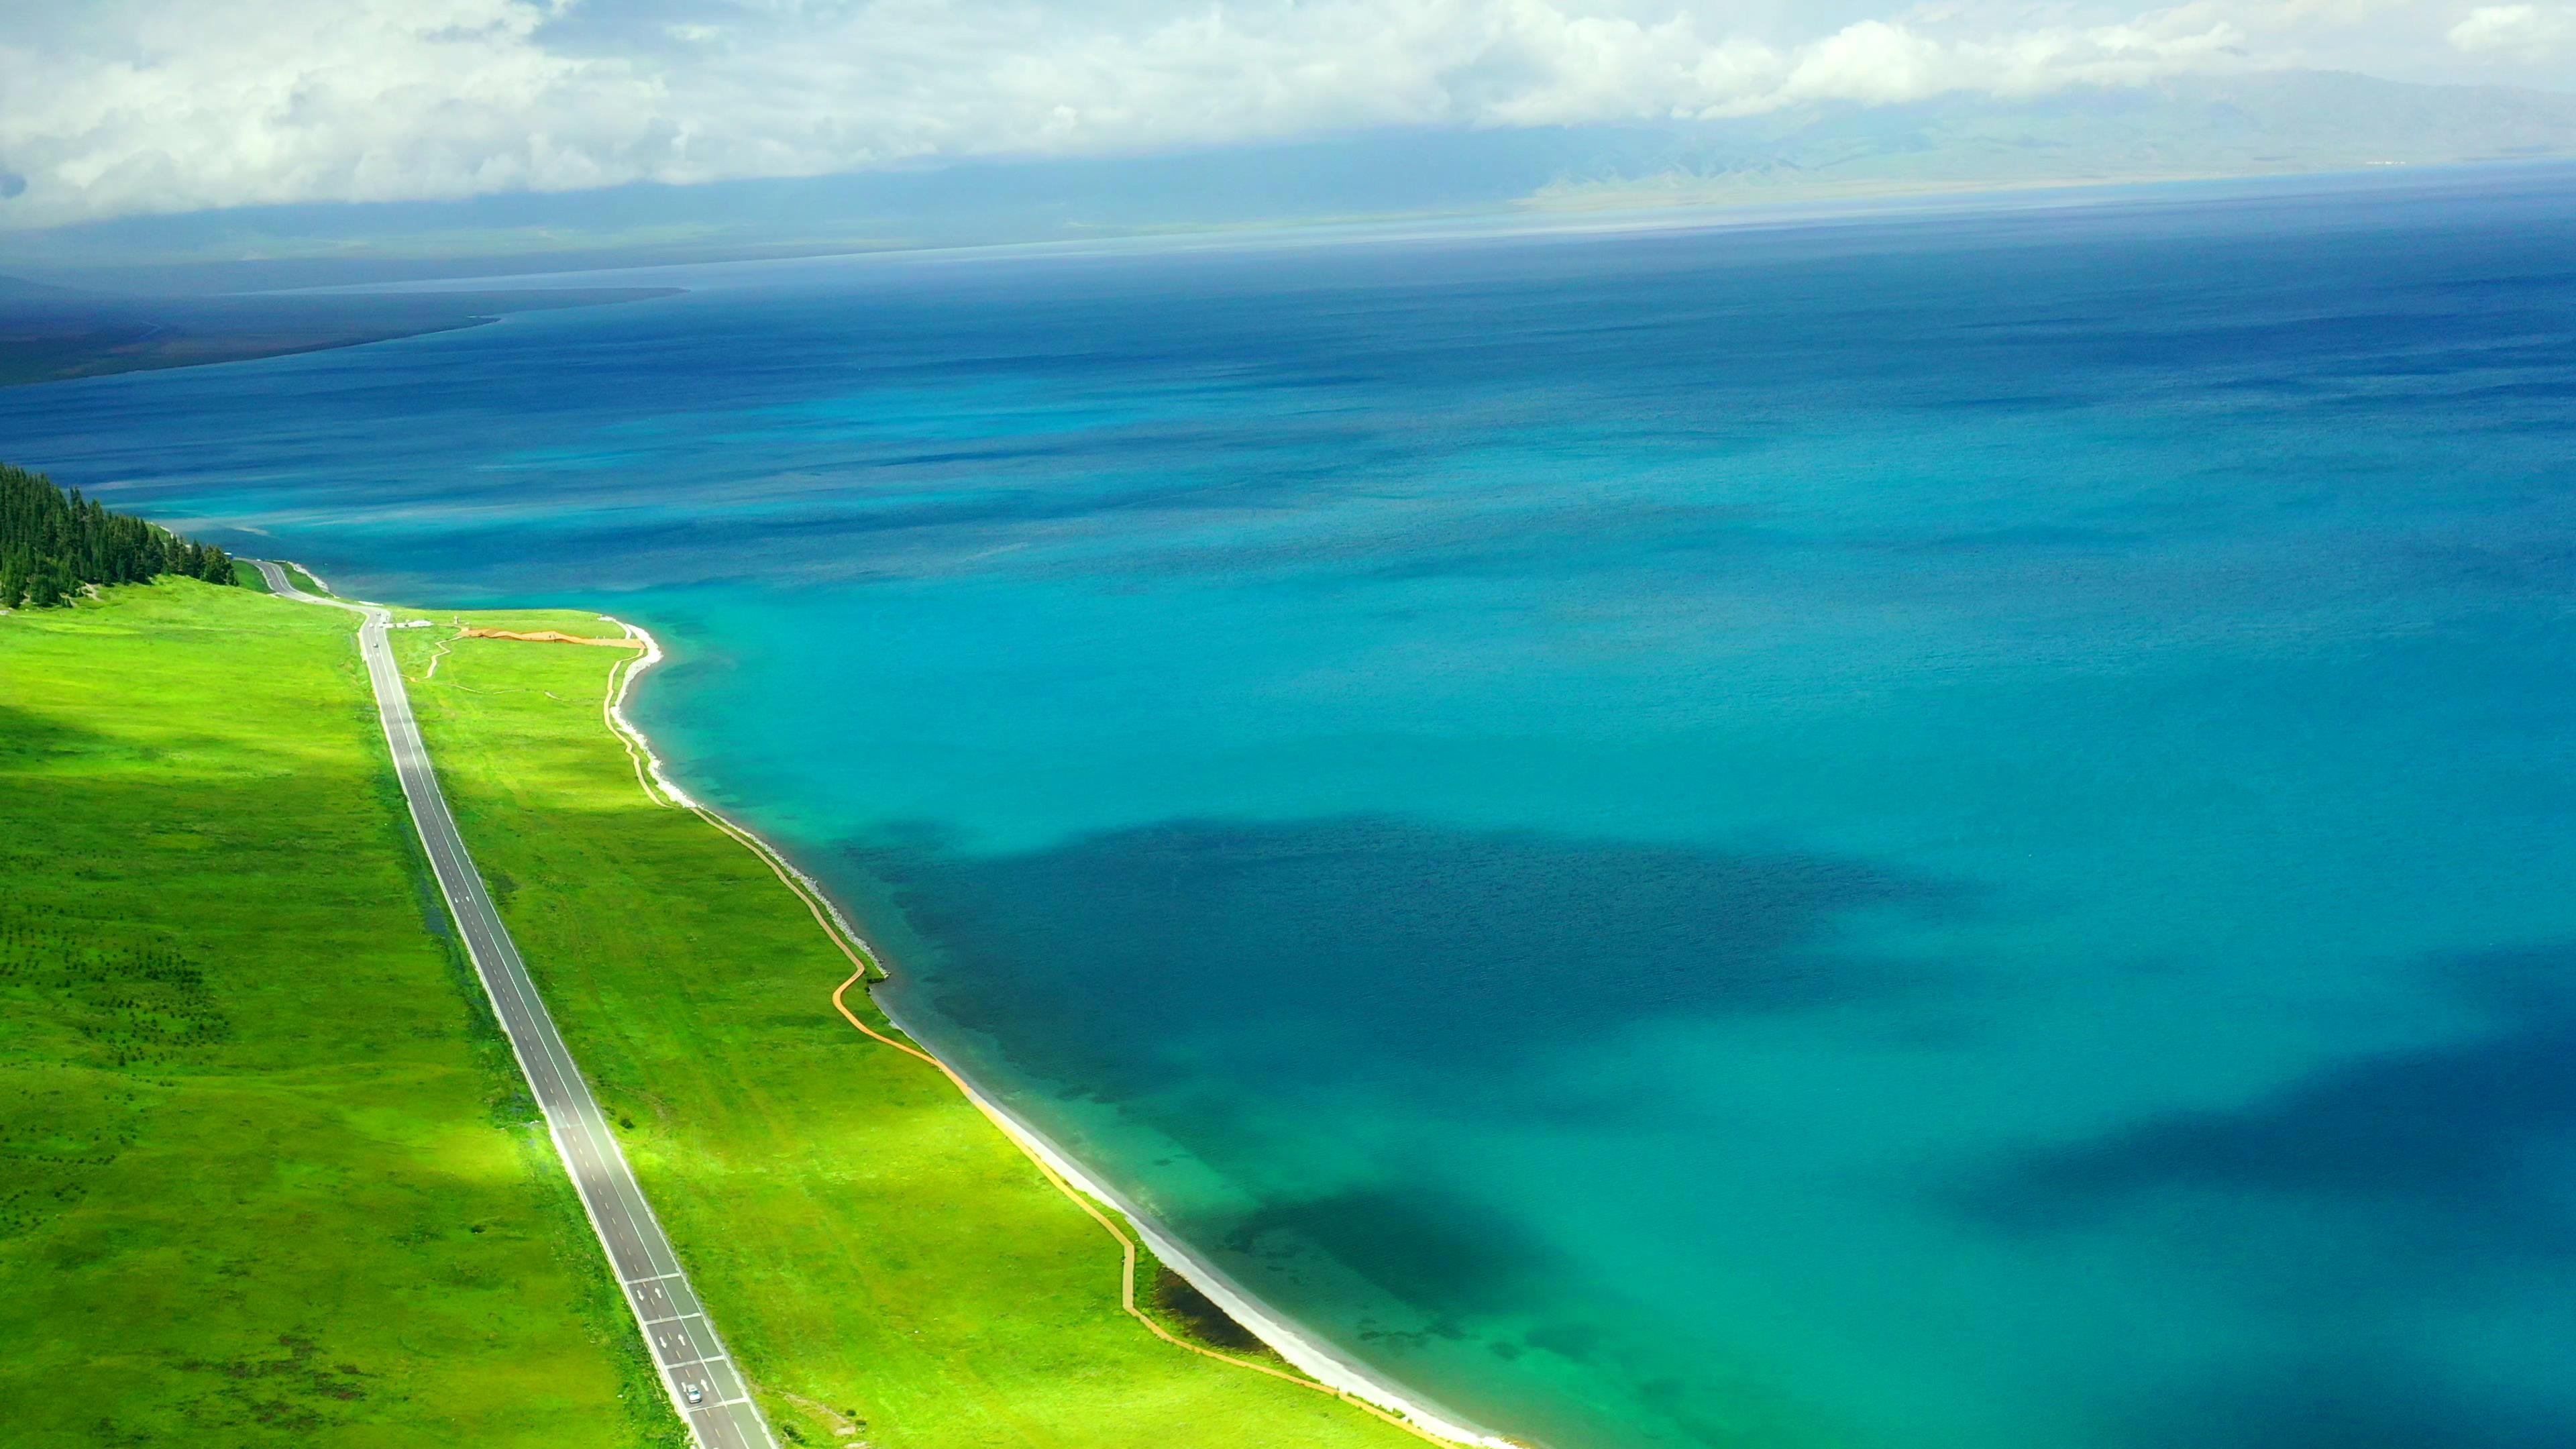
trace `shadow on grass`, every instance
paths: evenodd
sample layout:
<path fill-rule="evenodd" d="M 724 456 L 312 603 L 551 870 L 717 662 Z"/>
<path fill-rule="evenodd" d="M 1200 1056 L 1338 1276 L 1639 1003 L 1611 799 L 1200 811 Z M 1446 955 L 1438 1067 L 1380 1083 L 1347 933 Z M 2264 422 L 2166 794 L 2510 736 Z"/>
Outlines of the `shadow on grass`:
<path fill-rule="evenodd" d="M 116 1378 L 112 1395 L 79 1369 L 60 1381 L 112 1408 L 93 1427 L 144 1442 L 204 1435 L 344 1432 L 448 1410 L 379 1389 L 386 1377 L 451 1383 L 457 1351 L 417 1352 L 397 1328 L 422 1308 L 374 1295 L 434 1287 L 423 1322 L 438 1322 L 443 1292 L 482 1293 L 497 1264 L 519 1274 L 554 1260 L 496 1341 L 547 1364 L 606 1360 L 598 1407 L 622 1442 L 685 1442 L 549 1144 L 479 987 L 452 944 L 427 937 L 426 870 L 377 740 L 347 720 L 315 720 L 303 739 L 276 741 L 221 703 L 138 701 L 134 730 L 87 728 L 55 710 L 0 704 L 0 1004 L 9 1024 L 0 1061 L 0 1236 L 31 1240 L 32 1284 L 0 1267 L 0 1289 L 21 1301 L 0 1319 L 42 1340 L 41 1362 L 68 1354 Z M 218 1322 L 190 1327 L 165 1312 L 172 1294 L 224 1303 Z M 194 645 L 154 638 L 97 645 L 105 660 Z M 487 1124 L 509 1131 L 511 1147 L 472 1147 L 453 1133 Z M 40 1306 L 69 1293 L 82 1302 L 76 1315 Z M 44 1443 L 45 1414 L 19 1425 Z M 296 1240 L 258 1236 L 292 1221 Z M 543 1244 L 533 1261 L 510 1243 Z"/>

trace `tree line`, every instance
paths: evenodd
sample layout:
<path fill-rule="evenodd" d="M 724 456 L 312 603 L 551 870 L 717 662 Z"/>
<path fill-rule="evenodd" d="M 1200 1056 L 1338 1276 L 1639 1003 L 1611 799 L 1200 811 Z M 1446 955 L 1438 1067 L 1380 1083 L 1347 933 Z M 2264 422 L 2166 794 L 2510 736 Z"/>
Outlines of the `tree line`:
<path fill-rule="evenodd" d="M 112 511 L 74 491 L 57 486 L 48 476 L 0 463 L 0 608 L 50 607 L 70 602 L 86 585 L 142 582 L 174 574 L 226 586 L 236 583 L 232 558 L 222 549 L 192 541 L 138 517 Z"/>

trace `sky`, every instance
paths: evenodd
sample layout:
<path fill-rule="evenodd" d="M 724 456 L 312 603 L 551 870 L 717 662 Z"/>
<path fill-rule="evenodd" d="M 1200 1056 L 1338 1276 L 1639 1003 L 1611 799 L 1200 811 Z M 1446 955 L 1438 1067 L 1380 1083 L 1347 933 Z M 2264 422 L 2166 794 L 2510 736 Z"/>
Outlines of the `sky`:
<path fill-rule="evenodd" d="M 1874 107 L 1963 92 L 2009 98 L 2246 70 L 2328 67 L 2399 80 L 2576 89 L 2576 0 L 2202 0 L 2156 7 L 2106 0 L 1892 4 L 1879 0 L 1090 0 L 85 0 L 0 7 L 0 231 L 241 206 L 437 200 L 625 185 L 827 175 L 985 159 L 1129 156 L 1405 128 L 1456 130 L 1748 117 L 1830 102 Z"/>

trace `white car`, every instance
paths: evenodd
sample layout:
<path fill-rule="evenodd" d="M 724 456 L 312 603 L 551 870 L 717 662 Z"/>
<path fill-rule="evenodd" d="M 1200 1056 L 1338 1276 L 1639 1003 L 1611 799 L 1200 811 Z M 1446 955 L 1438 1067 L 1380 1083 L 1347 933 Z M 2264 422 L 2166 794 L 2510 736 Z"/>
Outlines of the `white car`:
<path fill-rule="evenodd" d="M 684 1392 L 687 1403 L 692 1406 L 697 1406 L 703 1402 L 703 1393 L 700 1387 L 694 1384 L 684 1385 Z"/>

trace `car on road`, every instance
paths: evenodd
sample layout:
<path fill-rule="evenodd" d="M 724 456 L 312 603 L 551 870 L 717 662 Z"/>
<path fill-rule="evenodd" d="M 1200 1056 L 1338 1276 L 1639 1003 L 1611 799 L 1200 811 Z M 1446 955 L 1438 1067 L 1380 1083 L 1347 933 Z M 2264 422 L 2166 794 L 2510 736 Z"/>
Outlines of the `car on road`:
<path fill-rule="evenodd" d="M 692 1406 L 697 1406 L 703 1402 L 703 1393 L 701 1388 L 694 1384 L 684 1385 L 684 1391 L 687 1402 Z"/>

